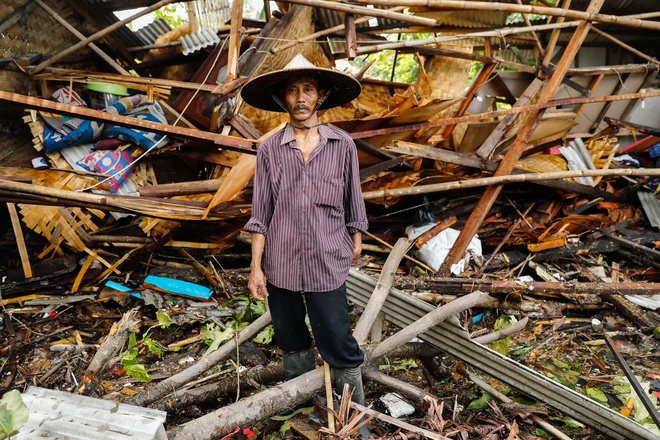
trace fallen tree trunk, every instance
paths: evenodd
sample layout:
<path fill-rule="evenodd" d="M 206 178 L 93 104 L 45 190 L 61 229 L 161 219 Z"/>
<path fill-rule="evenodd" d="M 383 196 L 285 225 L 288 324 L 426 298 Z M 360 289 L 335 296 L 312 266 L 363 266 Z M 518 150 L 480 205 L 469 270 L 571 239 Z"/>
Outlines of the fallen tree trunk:
<path fill-rule="evenodd" d="M 199 376 L 210 368 L 218 364 L 236 350 L 236 342 L 234 337 L 223 345 L 217 350 L 202 359 L 190 367 L 180 372 L 161 382 L 151 389 L 138 394 L 132 401 L 136 404 L 142 406 L 147 406 L 152 403 L 175 390 L 179 387 L 191 381 Z M 250 339 L 271 322 L 271 317 L 270 312 L 266 312 L 238 334 L 238 344 L 242 344 Z"/>
<path fill-rule="evenodd" d="M 133 309 L 123 315 L 122 319 L 113 325 L 108 335 L 101 344 L 85 372 L 80 385 L 76 392 L 78 394 L 88 395 L 93 391 L 95 382 L 98 375 L 107 367 L 109 362 L 119 353 L 126 344 L 129 338 L 130 333 L 134 331 L 134 327 L 140 321 L 136 318 L 137 310 Z"/>
<path fill-rule="evenodd" d="M 175 428 L 170 432 L 174 440 L 195 440 L 210 439 L 223 436 L 233 431 L 236 426 L 250 426 L 299 403 L 309 398 L 318 392 L 324 385 L 324 376 L 322 367 L 278 386 L 241 400 L 234 404 L 219 409 L 213 412 Z M 387 354 L 419 334 L 438 324 L 447 318 L 489 298 L 487 294 L 480 292 L 475 292 L 440 308 L 436 309 L 377 346 L 370 357 L 374 359 Z M 387 297 L 374 299 L 379 302 L 378 312 Z M 411 386 L 408 390 L 415 395 L 420 396 L 418 389 L 413 390 Z M 396 385 L 400 385 L 401 381 L 397 381 Z"/>
<path fill-rule="evenodd" d="M 498 331 L 473 339 L 473 341 L 479 343 L 483 344 L 487 344 L 498 340 L 515 333 L 523 329 L 527 324 L 530 318 L 526 317 L 525 318 L 517 322 L 510 326 Z"/>
<path fill-rule="evenodd" d="M 369 357 L 377 358 L 384 355 L 401 345 L 438 324 L 454 314 L 466 310 L 490 299 L 488 293 L 478 292 L 474 292 L 439 308 L 429 313 L 376 346 L 370 354 L 369 352 Z"/>
<path fill-rule="evenodd" d="M 150 405 L 151 408 L 167 411 L 177 411 L 193 405 L 205 405 L 214 403 L 215 401 L 228 395 L 231 393 L 235 393 L 238 385 L 238 379 L 235 374 L 231 377 L 217 382 L 210 383 L 191 389 L 181 392 L 160 401 L 155 404 Z M 284 371 L 281 364 L 276 364 L 259 370 L 245 374 L 241 374 L 240 378 L 241 388 L 251 386 L 251 382 L 255 382 L 259 384 L 266 384 L 282 380 L 284 379 Z"/>
<path fill-rule="evenodd" d="M 363 312 L 354 330 L 353 335 L 359 344 L 367 339 L 371 328 L 393 284 L 395 273 L 403 257 L 409 249 L 413 241 L 406 238 L 400 238 L 391 251 L 381 272 L 378 282 L 370 300 Z"/>

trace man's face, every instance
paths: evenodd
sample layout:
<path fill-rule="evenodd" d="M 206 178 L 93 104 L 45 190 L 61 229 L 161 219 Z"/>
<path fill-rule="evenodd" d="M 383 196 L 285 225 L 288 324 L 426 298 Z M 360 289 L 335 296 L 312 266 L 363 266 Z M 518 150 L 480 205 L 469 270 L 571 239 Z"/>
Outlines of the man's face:
<path fill-rule="evenodd" d="M 305 121 L 313 116 L 313 111 L 317 104 L 318 100 L 324 96 L 324 90 L 319 90 L 317 80 L 311 77 L 303 77 L 303 78 L 291 80 L 284 89 L 284 102 L 292 118 L 298 121 Z"/>

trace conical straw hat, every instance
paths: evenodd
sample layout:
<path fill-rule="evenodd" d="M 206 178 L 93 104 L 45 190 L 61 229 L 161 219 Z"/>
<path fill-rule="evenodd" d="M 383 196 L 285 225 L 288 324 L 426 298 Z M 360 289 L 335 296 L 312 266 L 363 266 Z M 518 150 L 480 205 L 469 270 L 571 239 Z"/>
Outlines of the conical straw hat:
<path fill-rule="evenodd" d="M 253 106 L 265 110 L 276 112 L 285 112 L 273 99 L 272 95 L 279 96 L 283 88 L 289 80 L 306 76 L 311 76 L 317 79 L 319 85 L 319 89 L 323 89 L 326 93 L 331 89 L 330 94 L 320 107 L 319 110 L 340 106 L 358 97 L 361 92 L 361 86 L 359 82 L 349 75 L 329 69 L 316 66 L 299 53 L 281 70 L 264 74 L 254 78 L 244 85 L 241 91 L 243 100 Z"/>

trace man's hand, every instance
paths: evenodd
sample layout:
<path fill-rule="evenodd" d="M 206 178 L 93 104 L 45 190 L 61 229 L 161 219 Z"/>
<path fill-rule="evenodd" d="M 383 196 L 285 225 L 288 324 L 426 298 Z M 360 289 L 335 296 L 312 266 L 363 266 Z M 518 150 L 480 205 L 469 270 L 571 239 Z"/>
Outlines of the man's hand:
<path fill-rule="evenodd" d="M 356 232 L 356 233 L 352 235 L 352 239 L 354 246 L 353 258 L 352 265 L 356 265 L 358 263 L 358 259 L 361 253 L 362 249 L 362 245 L 361 234 L 360 232 Z"/>
<path fill-rule="evenodd" d="M 248 287 L 250 291 L 253 298 L 260 301 L 265 299 L 267 295 L 267 292 L 265 284 L 265 277 L 263 272 L 260 268 L 256 268 L 252 267 L 249 278 Z"/>

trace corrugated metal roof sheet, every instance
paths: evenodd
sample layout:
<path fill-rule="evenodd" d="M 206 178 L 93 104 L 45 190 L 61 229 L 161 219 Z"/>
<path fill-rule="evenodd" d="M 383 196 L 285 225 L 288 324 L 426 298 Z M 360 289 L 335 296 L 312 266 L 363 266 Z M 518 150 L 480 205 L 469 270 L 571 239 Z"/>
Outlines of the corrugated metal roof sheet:
<path fill-rule="evenodd" d="M 164 19 L 160 18 L 134 32 L 143 40 L 145 45 L 154 44 L 158 37 L 171 31 L 172 29 Z"/>
<path fill-rule="evenodd" d="M 216 47 L 215 46 L 221 41 L 216 32 L 206 29 L 194 33 L 185 35 L 179 38 L 183 48 L 183 55 L 186 56 L 197 52 L 203 49 Z"/>
<path fill-rule="evenodd" d="M 637 195 L 643 207 L 645 213 L 651 225 L 656 228 L 660 228 L 660 199 L 657 198 L 655 194 L 647 191 L 638 191 Z"/>

